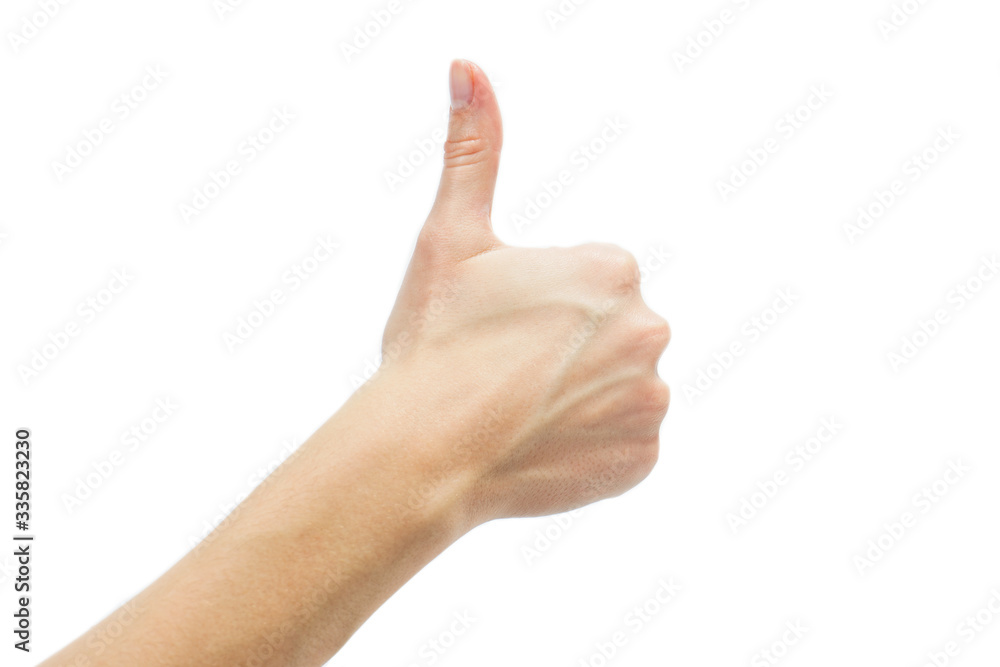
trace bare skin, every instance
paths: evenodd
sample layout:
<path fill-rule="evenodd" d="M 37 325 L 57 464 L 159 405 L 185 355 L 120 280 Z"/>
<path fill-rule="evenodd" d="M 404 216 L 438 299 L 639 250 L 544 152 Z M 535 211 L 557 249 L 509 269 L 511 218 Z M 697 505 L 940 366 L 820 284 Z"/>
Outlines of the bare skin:
<path fill-rule="evenodd" d="M 567 249 L 523 249 L 506 246 L 492 232 L 490 215 L 502 144 L 501 118 L 494 93 L 484 73 L 472 63 L 457 60 L 451 68 L 452 110 L 444 169 L 436 202 L 425 224 L 383 338 L 383 368 L 200 545 L 137 597 L 46 662 L 44 666 L 322 666 L 384 601 L 438 554 L 472 528 L 495 518 L 556 514 L 623 493 L 647 476 L 657 460 L 660 424 L 668 409 L 669 391 L 655 370 L 670 335 L 668 325 L 642 302 L 635 258 L 617 247 L 596 244 Z"/>

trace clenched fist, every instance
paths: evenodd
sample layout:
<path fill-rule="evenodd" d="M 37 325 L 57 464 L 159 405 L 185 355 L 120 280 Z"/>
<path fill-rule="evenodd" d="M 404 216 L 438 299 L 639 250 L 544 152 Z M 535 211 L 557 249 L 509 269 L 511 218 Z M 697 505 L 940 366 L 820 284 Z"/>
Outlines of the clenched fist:
<path fill-rule="evenodd" d="M 638 264 L 628 252 L 612 245 L 594 244 L 572 248 L 529 249 L 506 246 L 491 228 L 491 210 L 503 139 L 500 113 L 493 90 L 485 74 L 471 62 L 455 61 L 451 69 L 452 109 L 442 177 L 436 201 L 418 239 L 416 248 L 383 338 L 383 367 L 374 383 L 390 387 L 418 421 L 440 429 L 424 451 L 432 482 L 417 490 L 415 504 L 446 487 L 461 495 L 476 522 L 505 517 L 557 513 L 624 492 L 646 477 L 657 459 L 659 426 L 668 408 L 669 389 L 657 376 L 656 365 L 671 336 L 667 323 L 647 307 L 640 296 Z"/>
<path fill-rule="evenodd" d="M 103 667 L 214 667 L 218 665 L 318 666 L 325 663 L 378 607 L 424 565 L 475 526 L 495 518 L 557 513 L 623 492 L 645 478 L 657 459 L 659 426 L 667 410 L 669 391 L 656 375 L 656 364 L 671 335 L 665 322 L 646 307 L 639 294 L 639 270 L 633 257 L 617 247 L 597 244 L 568 249 L 524 249 L 505 246 L 491 230 L 490 214 L 502 142 L 501 118 L 493 91 L 485 75 L 471 63 L 455 62 L 451 70 L 452 109 L 444 169 L 437 200 L 421 232 L 405 280 L 385 330 L 381 370 L 189 554 L 133 600 L 44 664 L 99 664 Z M 92 654 L 93 636 L 117 637 L 112 646 Z M 126 625 L 119 620 L 133 609 L 142 611 Z"/>

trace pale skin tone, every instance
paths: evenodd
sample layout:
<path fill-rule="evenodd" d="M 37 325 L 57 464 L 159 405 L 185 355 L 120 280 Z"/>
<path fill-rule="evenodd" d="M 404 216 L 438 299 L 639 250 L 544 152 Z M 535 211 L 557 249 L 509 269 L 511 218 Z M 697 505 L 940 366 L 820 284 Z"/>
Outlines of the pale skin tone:
<path fill-rule="evenodd" d="M 493 234 L 490 217 L 502 142 L 501 115 L 490 82 L 476 65 L 456 60 L 451 69 L 452 110 L 442 180 L 383 336 L 383 368 L 200 545 L 127 605 L 48 660 L 44 666 L 182 667 L 233 665 L 310 666 L 324 664 L 386 599 L 433 558 L 471 529 L 493 519 L 559 513 L 623 493 L 647 476 L 658 457 L 660 424 L 668 409 L 669 391 L 655 370 L 670 335 L 668 325 L 641 301 L 637 262 L 615 246 L 595 244 L 573 248 L 525 249 L 507 246 Z"/>

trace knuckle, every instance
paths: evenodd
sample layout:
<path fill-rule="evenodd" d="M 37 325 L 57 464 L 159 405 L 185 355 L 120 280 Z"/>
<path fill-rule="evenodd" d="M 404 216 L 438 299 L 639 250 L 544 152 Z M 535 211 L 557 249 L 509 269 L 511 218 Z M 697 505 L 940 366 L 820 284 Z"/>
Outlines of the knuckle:
<path fill-rule="evenodd" d="M 595 272 L 613 291 L 633 291 L 639 288 L 640 276 L 640 270 L 638 262 L 632 253 L 616 245 L 600 243 L 581 245 L 581 250 L 588 262 L 587 269 Z"/>
<path fill-rule="evenodd" d="M 668 322 L 659 316 L 654 316 L 655 318 L 653 322 L 645 326 L 642 334 L 642 338 L 650 343 L 653 348 L 661 352 L 668 346 L 672 337 L 672 331 Z"/>
<path fill-rule="evenodd" d="M 634 281 L 637 286 L 640 277 L 638 260 L 629 252 L 616 246 L 611 246 L 614 250 L 609 255 L 608 261 L 609 267 L 613 274 L 622 278 L 630 282 Z"/>
<path fill-rule="evenodd" d="M 657 418 L 657 425 L 665 416 L 669 407 L 671 396 L 669 386 L 661 380 L 658 377 L 645 388 L 642 398 L 642 403 L 644 409 Z"/>
<path fill-rule="evenodd" d="M 671 340 L 672 331 L 666 320 L 646 308 L 640 308 L 631 321 L 629 333 L 623 340 L 623 344 L 643 358 L 651 356 L 657 359 L 661 356 Z"/>

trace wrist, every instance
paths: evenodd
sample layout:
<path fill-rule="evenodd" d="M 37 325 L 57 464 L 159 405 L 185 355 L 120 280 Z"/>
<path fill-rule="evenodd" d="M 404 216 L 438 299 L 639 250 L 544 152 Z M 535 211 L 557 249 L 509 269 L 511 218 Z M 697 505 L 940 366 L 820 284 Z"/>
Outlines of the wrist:
<path fill-rule="evenodd" d="M 320 431 L 331 431 L 337 441 L 348 443 L 351 449 L 343 448 L 337 454 L 368 462 L 377 469 L 382 496 L 399 516 L 431 533 L 453 535 L 455 540 L 485 520 L 476 501 L 476 490 L 480 484 L 476 432 L 470 432 L 456 410 L 440 404 L 424 381 L 401 367 L 394 367 L 392 372 L 381 371 L 353 395 Z"/>

